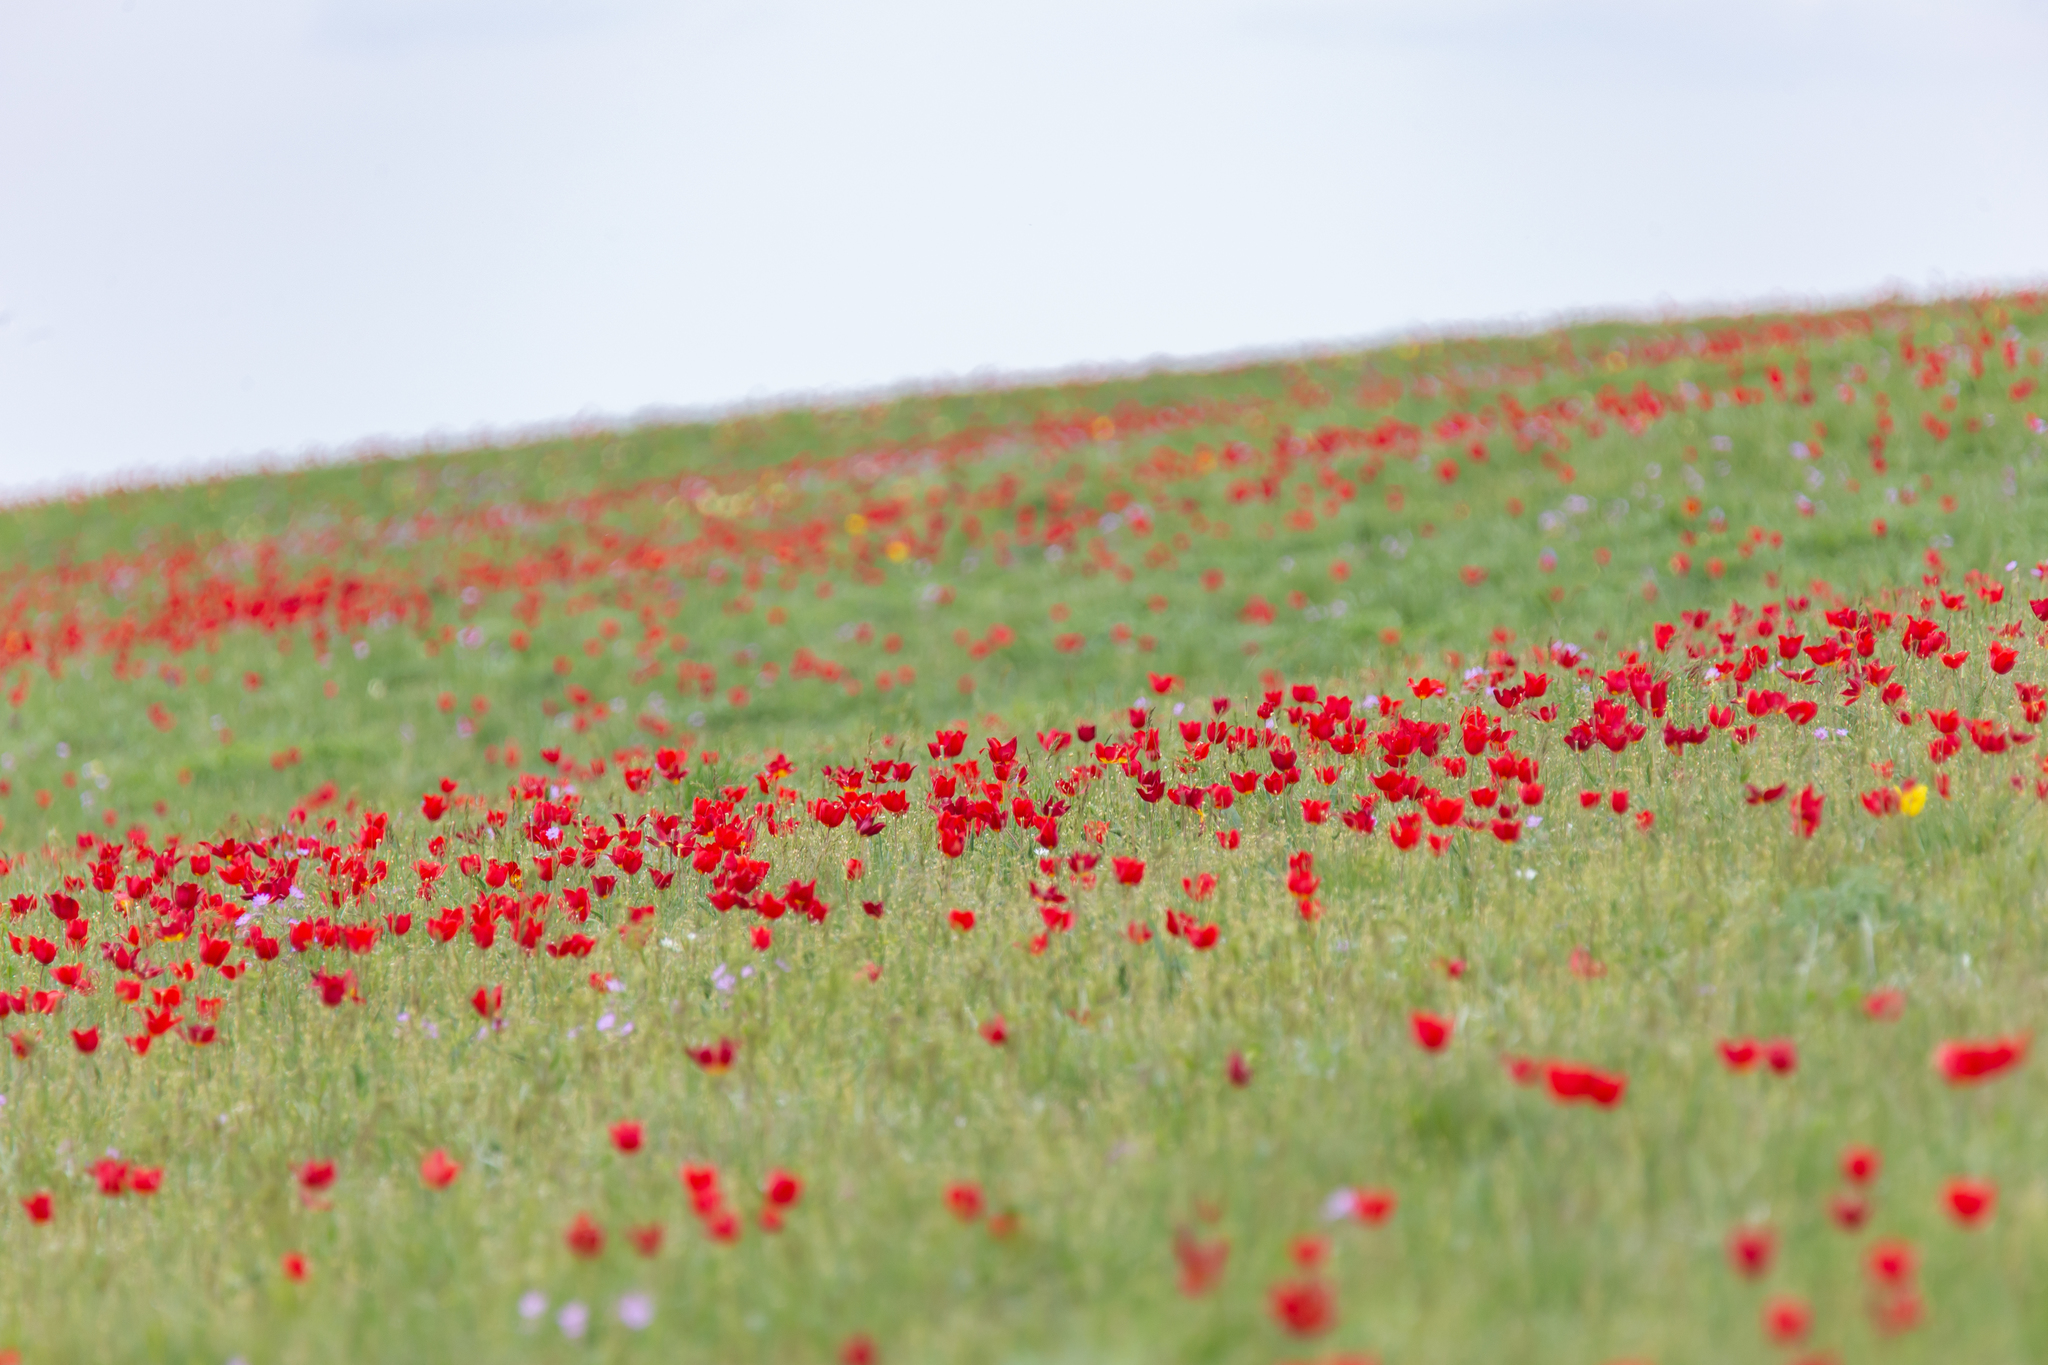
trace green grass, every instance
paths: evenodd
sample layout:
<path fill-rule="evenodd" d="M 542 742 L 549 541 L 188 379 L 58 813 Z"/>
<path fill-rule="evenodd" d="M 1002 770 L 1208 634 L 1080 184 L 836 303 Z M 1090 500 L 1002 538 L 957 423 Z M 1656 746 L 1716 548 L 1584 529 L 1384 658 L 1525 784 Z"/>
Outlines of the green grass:
<path fill-rule="evenodd" d="M 26 1360 L 834 1360 L 861 1333 L 886 1361 L 1651 1361 L 1776 1360 L 1759 1318 L 1774 1294 L 1811 1303 L 1811 1348 L 1859 1361 L 2048 1357 L 2047 1103 L 2035 1063 L 1972 1089 L 1947 1086 L 1928 1060 L 1942 1040 L 2030 1032 L 2044 1017 L 2042 743 L 1931 762 L 1925 710 L 1951 708 L 2029 732 L 2013 682 L 2048 683 L 2035 639 L 2041 458 L 2041 299 L 2022 295 L 1839 315 L 1578 329 L 1064 389 L 969 394 L 255 477 L 15 509 L 0 519 L 0 657 L 14 657 L 0 763 L 9 896 L 89 875 L 76 835 L 350 845 L 369 810 L 390 811 L 385 878 L 356 895 L 307 853 L 300 901 L 250 907 L 272 935 L 317 908 L 354 924 L 410 909 L 413 930 L 364 954 L 290 948 L 231 983 L 202 967 L 184 994 L 224 999 L 215 1043 L 163 1036 L 140 1058 L 99 945 L 136 928 L 152 965 L 194 959 L 200 936 L 151 942 L 151 907 L 83 888 L 96 989 L 25 1023 L 32 1055 L 0 1062 L 0 1180 L 8 1195 L 0 1337 Z M 1091 720 L 1119 740 L 1152 672 L 1184 679 L 1159 705 L 1245 725 L 1269 686 L 1398 697 L 1458 740 L 1467 668 L 1545 670 L 1558 718 L 1504 717 L 1548 791 L 1514 844 L 1466 830 L 1438 854 L 1336 822 L 1384 762 L 1322 753 L 1340 777 L 1197 812 L 1143 800 L 1114 766 L 1070 795 L 1058 853 L 1102 852 L 1094 883 L 1060 872 L 1077 922 L 1033 953 L 1040 851 L 1014 823 L 944 857 L 926 799 L 933 728 L 1015 736 L 1040 803 L 1093 746 L 1045 756 L 1033 733 Z M 831 788 L 819 769 L 890 754 L 917 763 L 910 812 L 873 838 L 806 820 L 756 841 L 771 887 L 816 878 L 824 923 L 714 912 L 686 862 L 666 892 L 632 877 L 580 927 L 549 911 L 547 941 L 581 927 L 599 941 L 587 960 L 429 940 L 422 919 L 485 892 L 459 853 L 533 865 L 518 774 L 577 788 L 586 814 L 680 812 L 739 783 L 792 818 Z M 1898 613 L 1876 648 L 1909 695 L 1842 704 L 1839 667 L 1809 687 L 1826 740 L 1775 716 L 1676 753 L 1649 736 L 1620 754 L 1564 743 L 1629 650 L 1670 678 L 1669 720 L 1694 726 L 1734 691 L 1703 672 L 1733 602 L 1772 602 L 1814 642 L 1844 603 Z M 1335 1327 L 1297 1340 L 1267 1310 L 1299 1236 L 1326 1235 Z M 1629 1077 L 1616 1107 L 1565 1106 L 1509 1080 L 1504 1056 L 1579 1060 Z M 1917 1247 L 1919 1326 L 1881 1338 L 1862 1260 L 1886 1236 Z M 1447 436 L 1376 452 L 1365 433 L 1500 410 L 1503 392 L 1557 429 Z M 707 1238 L 676 1175 L 683 1162 L 715 1162 L 746 1228 L 732 1246 Z M 1848 1143 L 1882 1150 L 1867 1226 L 1844 1233 L 1827 1215 Z M 1759 398 L 1624 422 L 1598 400 L 1691 385 Z M 1153 767 L 1170 783 L 1273 769 L 1262 753 L 1192 760 L 1169 724 Z M 1207 1295 L 1180 1293 L 1174 1235 L 1228 1239 L 1228 1270 Z M 1797 1042 L 1793 1073 L 1728 1072 L 1715 1044 L 1735 1035 Z M 100 1196 L 88 1169 L 108 1152 L 166 1171 L 157 1195 Z M 1393 1190 L 1399 1208 L 1380 1226 L 1324 1220 L 1325 1200 L 1347 1185 Z M 1728 1267 L 1729 1231 L 1768 1221 L 1780 1245 L 1762 1284 Z M 1905 614 L 1939 617 L 1968 663 L 1900 657 Z M 1952 1176 L 1996 1181 L 1994 1215 L 1964 1230 L 1940 1204 Z M 805 1181 L 781 1233 L 760 1230 L 758 1183 L 777 1166 Z M 1859 794 L 1949 776 L 1916 817 L 1866 815 Z M 1826 794 L 1812 839 L 1744 784 Z M 1313 852 L 1321 915 L 1306 923 L 1285 887 L 1289 854 Z M 620 773 L 680 744 L 690 775 L 629 792 Z M 942 1194 L 966 1180 L 1014 1230 L 954 1218 Z M 323 1209 L 302 1202 L 293 1172 L 316 1156 L 339 1165 Z M 1429 1055 L 1409 1035 L 1412 1010 L 1453 1016 L 1451 1046 Z M 419 798 L 445 775 L 476 801 L 429 825 Z M 585 1210 L 609 1235 L 601 1257 L 572 1257 L 562 1233 Z M 1221 928 L 1201 954 L 1163 933 L 1169 908 Z M 324 1007 L 307 974 L 348 967 L 362 1000 Z M 449 1190 L 422 1188 L 419 1158 L 441 1147 L 464 1166 Z M 49 989 L 51 970 L 5 954 L 0 988 Z M 724 1035 L 739 1043 L 733 1070 L 713 1076 L 687 1055 Z M 325 576 L 327 604 L 279 625 L 276 604 Z M 1655 651 L 1652 626 L 1697 610 L 1715 622 Z M 1462 781 L 1418 757 L 1410 770 L 1460 795 L 1486 775 L 1478 756 Z M 480 1028 L 469 995 L 502 983 L 503 1028 Z M 837 682 L 789 676 L 801 649 L 847 670 Z M 2014 671 L 1985 669 L 1992 633 L 2013 621 Z M 1587 650 L 1588 675 L 1535 654 L 1562 640 Z M 615 1153 L 606 1126 L 641 1120 L 646 1149 Z M 661 1222 L 661 1254 L 634 1255 L 627 1227 Z M 416 860 L 449 865 L 432 898 L 414 895 Z M 1866 1017 L 1877 989 L 1905 993 L 1897 1021 Z M 9 925 L 22 938 L 62 929 L 41 907 Z M 1970 607 L 1922 609 L 1927 573 Z M 1110 856 L 1145 859 L 1142 886 L 1117 886 Z M 655 1317 L 634 1331 L 613 1310 L 643 1292 Z M 40 1189 L 56 1199 L 46 1226 L 11 1202 Z M 1078 532 L 1049 558 L 1043 528 L 1066 516 Z M 1575 798 L 1626 788 L 1629 817 Z M 1874 469 L 1878 392 L 1896 418 Z M 573 1300 L 591 1320 L 573 1341 L 555 1318 Z M 68 1031 L 97 1023 L 105 1041 L 80 1056 Z M 1334 799 L 1329 824 L 1302 822 L 1309 795 Z"/>

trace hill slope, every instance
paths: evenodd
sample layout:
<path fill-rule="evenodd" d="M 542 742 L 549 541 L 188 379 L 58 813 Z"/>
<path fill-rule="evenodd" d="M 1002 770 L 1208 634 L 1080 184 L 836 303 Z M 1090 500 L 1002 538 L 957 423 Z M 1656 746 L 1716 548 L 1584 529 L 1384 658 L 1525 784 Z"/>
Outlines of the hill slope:
<path fill-rule="evenodd" d="M 13 1039 L 0 1148 L 27 1258 L 0 1294 L 0 1338 L 33 1359 L 560 1358 L 570 1337 L 603 1359 L 1043 1359 L 1730 1360 L 1791 1342 L 1890 1359 L 2028 1359 L 2047 1353 L 2048 1192 L 2034 1160 L 2048 1129 L 2024 1039 L 2041 1013 L 2046 585 L 2043 299 L 2035 295 L 1444 341 L 1217 373 L 912 399 L 155 489 L 0 513 L 0 837 L 13 922 L 0 988 Z M 1879 1178 L 1841 1164 L 1852 1143 L 1879 1152 Z"/>

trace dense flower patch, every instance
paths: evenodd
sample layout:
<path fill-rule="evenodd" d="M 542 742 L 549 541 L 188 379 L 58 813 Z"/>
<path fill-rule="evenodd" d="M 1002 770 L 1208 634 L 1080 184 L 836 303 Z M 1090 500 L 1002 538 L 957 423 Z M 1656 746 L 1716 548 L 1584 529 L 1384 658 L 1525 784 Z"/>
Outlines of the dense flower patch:
<path fill-rule="evenodd" d="M 132 1293 L 177 1298 L 176 1351 L 253 1359 L 322 1331 L 340 1352 L 688 1352 L 763 1359 L 975 1358 L 1016 1349 L 1197 1358 L 1690 1360 L 1758 1352 L 2001 1351 L 2030 1329 L 1998 1272 L 2048 1267 L 2028 1051 L 2044 948 L 2034 847 L 2048 812 L 2048 554 L 2024 509 L 2043 477 L 2038 298 L 1453 345 L 1168 383 L 1160 393 L 994 396 L 964 425 L 938 404 L 816 418 L 825 449 L 785 455 L 715 431 L 724 459 L 653 474 L 650 453 L 552 489 L 519 453 L 288 476 L 318 490 L 271 529 L 150 520 L 186 493 L 131 495 L 150 543 L 113 548 L 84 520 L 64 554 L 27 550 L 0 584 L 10 700 L 0 1022 L 10 1043 L 0 1150 L 36 1267 L 0 1298 L 0 1337 L 40 1359 L 143 1349 L 63 1285 L 92 1262 Z M 346 516 L 349 479 L 385 506 Z"/>

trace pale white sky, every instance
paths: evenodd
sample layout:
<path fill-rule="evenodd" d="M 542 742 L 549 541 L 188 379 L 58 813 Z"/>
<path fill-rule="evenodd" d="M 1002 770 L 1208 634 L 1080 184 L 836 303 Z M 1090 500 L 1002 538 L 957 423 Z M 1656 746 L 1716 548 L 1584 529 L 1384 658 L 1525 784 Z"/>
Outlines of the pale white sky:
<path fill-rule="evenodd" d="M 2048 7 L 2016 0 L 1558 0 L 919 3 L 756 0 L 0 0 L 0 491 L 528 424 L 920 379 L 1328 341 L 1470 320 L 1528 321 L 1573 308 L 1645 308 L 2048 277 Z"/>

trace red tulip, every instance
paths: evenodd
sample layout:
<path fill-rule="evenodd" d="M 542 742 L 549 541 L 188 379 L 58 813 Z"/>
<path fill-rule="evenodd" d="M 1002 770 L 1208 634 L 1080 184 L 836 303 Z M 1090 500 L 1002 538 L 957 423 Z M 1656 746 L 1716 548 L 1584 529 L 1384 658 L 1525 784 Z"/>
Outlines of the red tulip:
<path fill-rule="evenodd" d="M 1411 1014 L 1411 1027 L 1417 1043 L 1426 1051 L 1435 1052 L 1445 1047 L 1451 1038 L 1454 1026 L 1453 1019 L 1421 1011 Z"/>
<path fill-rule="evenodd" d="M 793 1174 L 778 1168 L 770 1171 L 763 1183 L 763 1193 L 770 1205 L 780 1208 L 793 1207 L 799 1200 L 802 1190 L 802 1181 Z"/>
<path fill-rule="evenodd" d="M 1269 1307 L 1276 1321 L 1289 1333 L 1298 1336 L 1319 1335 L 1334 1326 L 1336 1319 L 1335 1299 L 1328 1285 L 1319 1280 L 1305 1279 L 1277 1284 L 1269 1293 Z"/>
<path fill-rule="evenodd" d="M 1934 1053 L 1934 1065 L 1952 1085 L 1970 1084 L 1991 1078 L 2017 1065 L 2025 1058 L 2028 1042 L 2025 1034 L 1989 1040 L 1960 1040 L 1943 1043 Z"/>
<path fill-rule="evenodd" d="M 1744 1071 L 1754 1065 L 1759 1055 L 1759 1049 L 1754 1040 L 1742 1038 L 1738 1039 L 1724 1039 L 1719 1044 L 1719 1050 L 1726 1066 L 1731 1070 Z"/>
<path fill-rule="evenodd" d="M 1550 1063 L 1545 1072 L 1550 1091 L 1557 1100 L 1567 1103 L 1583 1099 L 1601 1107 L 1610 1107 L 1622 1100 L 1627 1084 L 1627 1077 L 1601 1072 L 1589 1067 L 1568 1063 Z"/>
<path fill-rule="evenodd" d="M 736 1056 L 736 1045 L 731 1039 L 721 1037 L 717 1043 L 690 1050 L 689 1055 L 703 1071 L 713 1075 L 722 1074 L 731 1068 Z"/>
<path fill-rule="evenodd" d="M 460 1174 L 461 1166 L 450 1158 L 444 1149 L 437 1148 L 430 1151 L 421 1159 L 420 1174 L 423 1184 L 433 1189 L 447 1189 Z"/>
<path fill-rule="evenodd" d="M 1219 1283 L 1227 1265 L 1230 1247 L 1228 1240 L 1219 1238 L 1206 1242 L 1197 1239 L 1186 1228 L 1175 1231 L 1174 1253 L 1181 1270 L 1179 1290 L 1186 1297 L 1199 1297 L 1209 1292 Z"/>
<path fill-rule="evenodd" d="M 1730 1234 L 1727 1244 L 1727 1252 L 1731 1263 L 1737 1272 L 1748 1278 L 1759 1278 L 1767 1272 L 1776 1250 L 1775 1234 L 1768 1226 L 1739 1227 Z"/>
<path fill-rule="evenodd" d="M 1813 838 L 1820 825 L 1825 798 L 1808 785 L 1794 798 L 1793 823 L 1795 833 L 1804 838 Z"/>
<path fill-rule="evenodd" d="M 984 1207 L 984 1197 L 980 1185 L 969 1182 L 959 1182 L 947 1187 L 944 1196 L 947 1207 L 958 1219 L 971 1222 L 980 1217 Z"/>
<path fill-rule="evenodd" d="M 1860 1194 L 1845 1192 L 1832 1197 L 1829 1204 L 1830 1217 L 1843 1231 L 1853 1231 L 1859 1228 L 1866 1222 L 1869 1212 L 1869 1202 Z"/>
<path fill-rule="evenodd" d="M 1766 1335 L 1774 1342 L 1782 1345 L 1796 1343 L 1806 1336 L 1811 1326 L 1811 1311 L 1803 1300 L 1789 1296 L 1777 1296 L 1768 1301 L 1763 1310 L 1762 1320 Z"/>
<path fill-rule="evenodd" d="M 1974 1226 L 1991 1215 L 1996 1201 L 1997 1189 L 1991 1182 L 1959 1177 L 1950 1180 L 1944 1188 L 1944 1201 L 1949 1211 L 1956 1221 L 1966 1227 Z"/>
<path fill-rule="evenodd" d="M 1866 1257 L 1866 1271 L 1874 1282 L 1889 1289 L 1911 1284 L 1916 1272 L 1916 1255 L 1911 1245 L 1900 1240 L 1885 1240 L 1872 1245 Z"/>
<path fill-rule="evenodd" d="M 1360 1221 L 1373 1226 L 1383 1222 L 1396 1210 L 1397 1198 L 1393 1192 L 1381 1189 L 1362 1189 L 1353 1191 L 1352 1214 Z"/>
<path fill-rule="evenodd" d="M 594 1258 L 602 1253 L 604 1242 L 604 1232 L 585 1212 L 579 1212 L 564 1234 L 564 1241 L 571 1253 L 580 1258 Z"/>

